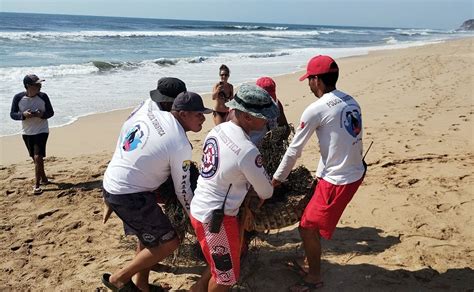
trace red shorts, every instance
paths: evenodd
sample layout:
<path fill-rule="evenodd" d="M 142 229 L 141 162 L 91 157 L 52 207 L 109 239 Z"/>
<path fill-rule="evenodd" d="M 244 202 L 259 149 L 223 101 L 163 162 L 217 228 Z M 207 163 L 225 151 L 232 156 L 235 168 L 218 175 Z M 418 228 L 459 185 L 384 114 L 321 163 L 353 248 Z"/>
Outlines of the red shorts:
<path fill-rule="evenodd" d="M 232 285 L 236 284 L 239 277 L 240 269 L 240 248 L 239 225 L 237 217 L 233 216 L 224 216 L 223 223 L 219 233 L 213 233 L 209 232 L 209 223 L 202 223 L 190 215 L 192 225 L 194 229 L 207 262 L 210 266 L 212 276 L 217 284 L 226 285 Z"/>
<path fill-rule="evenodd" d="M 322 237 L 326 239 L 330 239 L 343 212 L 347 205 L 351 200 L 353 196 L 362 182 L 364 177 L 355 182 L 344 185 L 335 185 L 322 179 L 319 180 L 312 198 L 305 209 L 300 222 L 300 227 L 307 229 L 317 229 Z"/>

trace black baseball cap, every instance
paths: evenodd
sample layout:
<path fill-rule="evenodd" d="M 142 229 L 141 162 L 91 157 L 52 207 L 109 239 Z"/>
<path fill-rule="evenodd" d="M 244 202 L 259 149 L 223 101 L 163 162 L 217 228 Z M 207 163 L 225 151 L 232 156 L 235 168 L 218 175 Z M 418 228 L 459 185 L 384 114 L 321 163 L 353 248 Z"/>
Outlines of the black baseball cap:
<path fill-rule="evenodd" d="M 192 92 L 186 91 L 179 94 L 175 99 L 172 106 L 172 111 L 191 111 L 200 112 L 206 114 L 212 113 L 211 109 L 204 107 L 203 100 L 199 94 Z"/>
<path fill-rule="evenodd" d="M 179 93 L 183 92 L 187 90 L 185 83 L 181 80 L 177 78 L 169 77 L 164 77 L 159 79 L 157 83 L 157 89 L 150 91 L 150 96 L 153 101 L 158 102 L 173 102 Z"/>
<path fill-rule="evenodd" d="M 44 79 L 40 79 L 37 75 L 33 74 L 29 74 L 24 77 L 23 82 L 24 86 L 26 87 L 30 85 L 40 84 L 44 81 L 45 81 Z"/>

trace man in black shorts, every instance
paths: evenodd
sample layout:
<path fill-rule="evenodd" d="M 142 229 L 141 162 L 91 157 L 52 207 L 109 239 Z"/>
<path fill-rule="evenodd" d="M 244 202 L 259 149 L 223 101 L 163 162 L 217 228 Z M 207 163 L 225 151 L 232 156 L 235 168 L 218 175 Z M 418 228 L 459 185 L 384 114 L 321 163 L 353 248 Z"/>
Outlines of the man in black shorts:
<path fill-rule="evenodd" d="M 173 180 L 176 195 L 184 210 L 189 214 L 190 203 L 193 196 L 190 180 L 190 170 L 192 154 L 192 147 L 186 135 L 188 131 L 199 132 L 205 119 L 204 114 L 213 111 L 204 107 L 202 99 L 198 94 L 185 91 L 176 96 L 181 90 L 185 90 L 184 83 L 178 79 L 168 78 L 166 82 L 174 89 L 167 92 L 160 90 L 159 96 L 148 99 L 134 110 L 122 127 L 116 149 L 104 175 L 103 184 L 105 202 L 124 223 L 125 234 L 138 236 L 137 252 L 134 259 L 113 274 L 103 274 L 102 281 L 109 289 L 114 290 L 124 288 L 128 291 L 150 291 L 148 280 L 150 268 L 170 254 L 178 247 L 179 239 L 170 221 L 157 203 L 156 194 L 153 192 L 171 176 Z M 163 110 L 157 103 L 166 99 L 162 95 L 174 100 L 170 112 Z M 135 275 L 134 282 L 130 279 Z"/>
<path fill-rule="evenodd" d="M 47 93 L 40 92 L 42 83 L 44 80 L 33 74 L 24 76 L 23 83 L 26 90 L 15 95 L 13 99 L 10 114 L 12 119 L 22 121 L 22 129 L 23 139 L 28 150 L 30 156 L 33 160 L 35 165 L 35 183 L 33 190 L 33 194 L 41 194 L 42 190 L 39 184 L 47 184 L 49 182 L 44 169 L 44 158 L 46 155 L 46 145 L 49 133 L 48 119 L 54 115 L 54 112 Z"/>

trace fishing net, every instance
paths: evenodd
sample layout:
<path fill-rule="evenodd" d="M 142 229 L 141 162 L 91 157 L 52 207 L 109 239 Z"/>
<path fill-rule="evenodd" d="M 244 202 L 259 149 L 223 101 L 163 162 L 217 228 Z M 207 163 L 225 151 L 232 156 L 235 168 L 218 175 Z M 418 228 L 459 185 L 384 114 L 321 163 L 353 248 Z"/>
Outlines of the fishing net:
<path fill-rule="evenodd" d="M 266 232 L 270 230 L 283 228 L 294 224 L 300 220 L 303 211 L 310 199 L 315 185 L 313 178 L 309 170 L 302 165 L 291 171 L 287 180 L 280 187 L 275 189 L 273 196 L 269 199 L 257 210 L 256 206 L 259 200 L 255 193 L 250 191 L 240 209 L 241 222 L 244 222 L 246 231 Z M 170 177 L 158 190 L 160 200 L 163 204 L 164 212 L 169 218 L 183 242 L 172 257 L 167 260 L 176 265 L 182 262 L 203 260 L 201 251 L 187 216 L 175 195 L 173 183 Z M 259 150 L 262 155 L 265 169 L 270 176 L 275 172 L 294 134 L 294 128 L 278 127 L 268 132 L 259 146 Z M 199 173 L 196 163 L 192 162 L 190 169 L 192 190 L 196 188 L 197 180 Z"/>

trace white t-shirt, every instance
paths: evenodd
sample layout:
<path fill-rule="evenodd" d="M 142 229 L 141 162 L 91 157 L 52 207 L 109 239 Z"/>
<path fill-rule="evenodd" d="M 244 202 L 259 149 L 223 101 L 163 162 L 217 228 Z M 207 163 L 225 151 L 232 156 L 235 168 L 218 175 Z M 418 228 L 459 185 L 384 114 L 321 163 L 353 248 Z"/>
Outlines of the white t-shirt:
<path fill-rule="evenodd" d="M 356 100 L 350 96 L 338 90 L 333 91 L 325 94 L 306 108 L 302 115 L 298 129 L 281 162 L 273 177 L 277 180 L 282 181 L 286 179 L 300 156 L 305 145 L 315 131 L 319 140 L 320 150 L 320 158 L 316 174 L 318 177 L 322 178 L 335 185 L 342 185 L 354 182 L 361 178 L 365 170 L 362 161 L 362 153 L 363 149 L 362 140 L 362 116 L 360 107 Z"/>
<path fill-rule="evenodd" d="M 42 133 L 49 133 L 48 120 L 37 117 L 33 117 L 26 119 L 22 120 L 22 135 L 36 135 Z M 35 111 L 39 109 L 44 113 L 46 109 L 45 102 L 39 97 L 37 95 L 33 97 L 29 97 L 25 95 L 19 102 L 18 105 L 20 112 L 23 112 L 27 110 Z"/>
<path fill-rule="evenodd" d="M 213 128 L 207 136 L 203 148 L 203 153 L 200 171 L 200 175 L 191 205 L 191 212 L 192 216 L 201 222 L 208 222 L 213 210 L 221 208 L 226 194 L 228 192 L 224 213 L 229 216 L 236 216 L 243 201 L 250 187 L 253 186 L 253 188 L 260 198 L 264 199 L 271 198 L 273 191 L 271 181 L 262 164 L 262 156 L 256 147 L 249 139 L 248 135 L 244 132 L 242 128 L 231 121 L 220 124 Z"/>
<path fill-rule="evenodd" d="M 106 191 L 116 195 L 129 194 L 156 190 L 171 174 L 177 197 L 189 214 L 189 205 L 193 195 L 190 183 L 190 167 L 192 155 L 192 147 L 183 128 L 171 113 L 159 110 L 155 102 L 149 99 L 135 109 L 122 127 L 114 154 L 104 174 L 103 185 Z"/>

